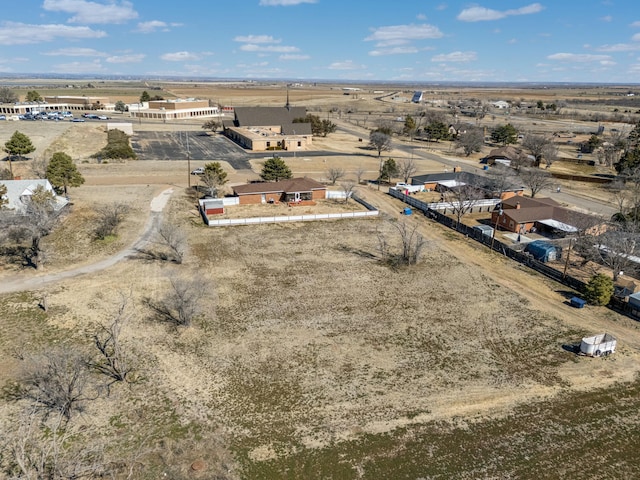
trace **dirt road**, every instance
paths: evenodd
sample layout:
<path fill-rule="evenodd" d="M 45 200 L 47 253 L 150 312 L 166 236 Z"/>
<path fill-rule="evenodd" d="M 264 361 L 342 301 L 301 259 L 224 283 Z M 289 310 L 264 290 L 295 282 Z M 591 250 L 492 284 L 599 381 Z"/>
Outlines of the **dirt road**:
<path fill-rule="evenodd" d="M 0 284 L 0 294 L 28 290 L 35 290 L 53 283 L 63 280 L 83 275 L 97 272 L 108 268 L 134 254 L 147 243 L 148 243 L 155 233 L 162 217 L 162 213 L 174 189 L 169 188 L 165 190 L 159 195 L 153 198 L 150 204 L 149 215 L 144 229 L 139 238 L 127 248 L 109 257 L 98 262 L 64 271 L 35 277 L 31 276 L 23 276 Z"/>

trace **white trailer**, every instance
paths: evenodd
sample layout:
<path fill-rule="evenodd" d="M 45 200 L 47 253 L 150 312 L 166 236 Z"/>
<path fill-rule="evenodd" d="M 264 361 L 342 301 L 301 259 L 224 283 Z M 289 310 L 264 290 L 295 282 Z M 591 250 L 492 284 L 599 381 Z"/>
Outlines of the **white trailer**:
<path fill-rule="evenodd" d="M 615 352 L 617 341 L 611 334 L 605 333 L 597 335 L 583 338 L 580 347 L 580 354 L 595 357 L 606 356 Z"/>
<path fill-rule="evenodd" d="M 395 189 L 403 192 L 412 193 L 422 192 L 424 189 L 424 185 L 413 185 L 405 183 L 397 183 L 395 187 L 394 186 Z"/>

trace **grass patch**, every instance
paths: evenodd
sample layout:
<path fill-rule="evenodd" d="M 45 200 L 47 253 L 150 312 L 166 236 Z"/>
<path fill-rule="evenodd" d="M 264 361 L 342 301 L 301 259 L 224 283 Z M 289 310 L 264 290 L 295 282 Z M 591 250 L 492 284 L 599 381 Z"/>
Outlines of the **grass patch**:
<path fill-rule="evenodd" d="M 640 438 L 636 433 L 640 427 L 640 381 L 630 384 L 578 394 L 564 394 L 553 400 L 521 406 L 506 418 L 465 423 L 435 422 L 398 429 L 389 434 L 364 435 L 355 440 L 340 442 L 323 449 L 302 449 L 285 457 L 253 462 L 242 444 L 237 444 L 236 448 L 244 469 L 244 478 L 257 479 L 323 479 L 328 478 L 357 479 L 405 478 L 410 479 L 545 478 L 565 478 L 573 475 L 579 470 L 590 479 L 591 466 L 597 465 L 597 478 L 635 478 L 640 470 L 640 458 L 637 454 Z"/>

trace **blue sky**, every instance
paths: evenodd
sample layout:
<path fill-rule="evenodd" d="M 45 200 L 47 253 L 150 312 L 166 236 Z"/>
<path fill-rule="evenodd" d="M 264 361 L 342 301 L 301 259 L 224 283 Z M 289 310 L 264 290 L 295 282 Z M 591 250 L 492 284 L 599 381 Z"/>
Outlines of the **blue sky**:
<path fill-rule="evenodd" d="M 3 1 L 0 28 L 0 73 L 16 73 L 159 76 L 171 75 L 212 78 L 432 82 L 563 82 L 640 83 L 640 10 L 632 0 L 558 0 L 542 2 L 512 1 L 453 2 L 362 0 L 42 0 Z"/>

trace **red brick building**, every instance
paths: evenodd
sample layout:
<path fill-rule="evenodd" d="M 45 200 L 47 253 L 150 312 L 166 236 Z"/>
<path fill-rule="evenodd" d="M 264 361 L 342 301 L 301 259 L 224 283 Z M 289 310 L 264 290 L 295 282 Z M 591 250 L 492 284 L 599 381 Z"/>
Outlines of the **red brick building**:
<path fill-rule="evenodd" d="M 233 191 L 234 195 L 239 197 L 239 204 L 253 204 L 283 202 L 315 201 L 326 197 L 326 186 L 310 178 L 304 177 L 271 182 L 250 183 L 233 187 Z"/>

